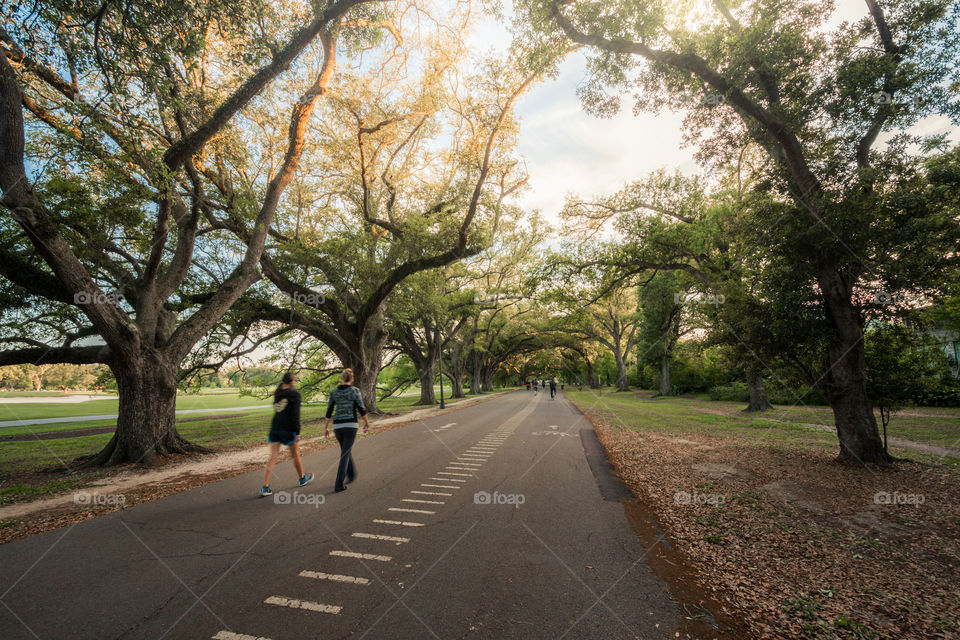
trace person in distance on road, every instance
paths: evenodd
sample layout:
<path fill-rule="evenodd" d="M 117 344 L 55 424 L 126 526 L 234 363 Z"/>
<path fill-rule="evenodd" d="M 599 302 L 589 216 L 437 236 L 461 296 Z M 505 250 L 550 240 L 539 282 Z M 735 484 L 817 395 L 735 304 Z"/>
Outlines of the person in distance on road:
<path fill-rule="evenodd" d="M 551 378 L 549 382 L 550 394 L 551 399 L 555 399 L 555 397 L 557 389 L 557 385 L 555 379 Z"/>
<path fill-rule="evenodd" d="M 301 397 L 296 388 L 297 377 L 287 371 L 274 393 L 274 413 L 268 437 L 270 445 L 270 456 L 266 465 L 264 483 L 259 492 L 259 498 L 273 494 L 269 485 L 271 476 L 279 455 L 280 445 L 288 446 L 298 475 L 300 488 L 306 485 L 314 479 L 313 473 L 304 474 L 298 443 L 300 428 L 300 413 Z"/>
<path fill-rule="evenodd" d="M 533 384 L 533 389 L 534 395 L 538 395 L 538 391 L 539 381 L 535 379 L 532 384 Z"/>
<path fill-rule="evenodd" d="M 353 482 L 357 474 L 352 457 L 352 448 L 358 432 L 358 414 L 364 419 L 363 433 L 369 432 L 369 420 L 359 389 L 352 385 L 353 379 L 353 370 L 346 367 L 341 375 L 342 383 L 330 392 L 326 417 L 324 437 L 329 437 L 329 427 L 332 420 L 334 424 L 334 433 L 341 447 L 341 454 L 335 484 L 335 492 L 343 492 L 346 488 L 344 481 Z"/>

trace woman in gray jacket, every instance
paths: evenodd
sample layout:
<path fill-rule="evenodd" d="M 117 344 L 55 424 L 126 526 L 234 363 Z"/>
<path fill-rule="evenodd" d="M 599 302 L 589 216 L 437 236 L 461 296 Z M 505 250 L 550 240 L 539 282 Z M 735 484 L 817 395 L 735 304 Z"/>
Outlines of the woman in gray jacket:
<path fill-rule="evenodd" d="M 358 432 L 358 415 L 364 419 L 363 433 L 369 432 L 369 419 L 359 389 L 353 386 L 353 370 L 347 367 L 341 374 L 342 383 L 330 392 L 327 410 L 324 437 L 329 437 L 329 427 L 332 420 L 334 424 L 334 433 L 341 447 L 341 454 L 335 484 L 335 492 L 340 492 L 346 489 L 344 481 L 353 482 L 357 474 L 352 458 L 351 451 Z"/>

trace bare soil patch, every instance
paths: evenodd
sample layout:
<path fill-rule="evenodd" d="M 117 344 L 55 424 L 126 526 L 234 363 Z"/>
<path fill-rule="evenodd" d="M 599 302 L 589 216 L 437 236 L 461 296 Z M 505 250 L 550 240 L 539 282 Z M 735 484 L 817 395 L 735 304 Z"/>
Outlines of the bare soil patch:
<path fill-rule="evenodd" d="M 693 433 L 674 438 L 626 429 L 607 411 L 587 412 L 617 471 L 637 495 L 654 510 L 671 543 L 685 554 L 694 581 L 714 594 L 725 615 L 743 623 L 749 636 L 766 639 L 877 638 L 926 640 L 960 638 L 960 478 L 954 468 L 902 461 L 895 469 L 855 468 L 838 463 L 832 450 L 779 443 L 742 443 L 727 435 Z"/>

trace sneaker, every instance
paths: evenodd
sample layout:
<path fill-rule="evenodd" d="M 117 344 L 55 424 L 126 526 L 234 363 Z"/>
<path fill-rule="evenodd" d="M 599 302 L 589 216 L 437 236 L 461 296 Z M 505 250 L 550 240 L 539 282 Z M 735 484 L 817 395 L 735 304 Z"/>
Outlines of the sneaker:
<path fill-rule="evenodd" d="M 272 495 L 272 491 L 268 485 L 263 485 L 260 489 L 258 497 L 266 497 Z"/>
<path fill-rule="evenodd" d="M 347 490 L 347 487 L 346 486 L 339 488 L 335 488 L 334 493 L 339 493 Z"/>
<path fill-rule="evenodd" d="M 314 478 L 314 474 L 310 473 L 307 473 L 299 479 L 299 487 L 303 487 L 310 483 Z"/>

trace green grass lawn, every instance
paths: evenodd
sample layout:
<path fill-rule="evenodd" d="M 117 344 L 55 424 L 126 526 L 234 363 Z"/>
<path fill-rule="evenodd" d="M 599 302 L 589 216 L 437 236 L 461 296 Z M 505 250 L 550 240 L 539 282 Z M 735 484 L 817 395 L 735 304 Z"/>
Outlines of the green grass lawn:
<path fill-rule="evenodd" d="M 43 391 L 0 391 L 0 402 L 4 398 L 42 397 L 61 397 L 67 395 L 89 395 L 93 396 L 100 395 L 116 395 L 111 392 L 83 391 L 70 391 L 66 392 L 45 390 Z"/>
<path fill-rule="evenodd" d="M 115 414 L 118 407 L 118 399 L 93 400 L 77 403 L 31 403 L 3 404 L 3 398 L 26 395 L 25 394 L 0 394 L 0 421 Z M 206 390 L 200 394 L 186 393 L 179 393 L 176 410 L 213 409 L 254 406 L 270 404 L 270 397 L 241 396 L 237 390 Z M 391 411 L 396 407 L 401 408 L 408 407 L 418 401 L 420 392 L 418 387 L 414 387 L 398 397 L 391 397 L 381 403 L 384 410 Z M 13 435 L 19 432 L 0 429 L 0 435 Z M 445 386 L 445 398 L 449 399 L 450 388 Z M 435 395 L 439 401 L 439 386 L 435 386 Z M 260 396 L 266 395 L 270 390 L 265 390 Z M 73 427 L 55 427 L 58 428 L 76 428 L 76 422 Z M 84 421 L 83 426 L 90 426 L 95 423 L 88 424 Z M 64 396 L 56 392 L 55 396 Z M 33 431 L 39 431 L 37 426 Z"/>
<path fill-rule="evenodd" d="M 3 397 L 11 397 L 10 394 L 0 394 L 0 421 L 21 420 L 96 415 L 116 414 L 118 405 L 118 399 L 101 399 L 75 403 L 48 403 L 44 402 L 7 404 L 3 403 Z M 177 410 L 231 408 L 269 404 L 271 401 L 260 398 L 247 396 L 241 397 L 237 390 L 224 390 L 217 393 L 179 394 L 177 402 Z M 13 435 L 3 431 L 0 435 Z"/>
<path fill-rule="evenodd" d="M 568 391 L 569 396 L 580 404 L 594 410 L 612 412 L 627 428 L 675 435 L 685 433 L 711 433 L 734 436 L 747 441 L 776 444 L 786 442 L 802 446 L 837 446 L 836 434 L 807 425 L 833 426 L 833 416 L 829 407 L 793 407 L 775 406 L 772 410 L 758 414 L 743 414 L 744 403 L 673 397 L 651 399 L 634 397 L 631 393 L 615 393 L 611 387 L 601 391 Z M 921 408 L 894 415 L 888 428 L 889 436 L 926 444 L 960 448 L 960 408 Z M 916 453 L 908 449 L 901 449 L 899 454 L 917 457 Z"/>
<path fill-rule="evenodd" d="M 0 441 L 0 478 L 69 463 L 78 457 L 95 453 L 109 442 L 112 433 L 104 433 L 43 440 Z M 202 413 L 187 417 L 187 421 L 178 423 L 178 432 L 189 440 L 205 446 L 219 448 L 242 448 L 265 442 L 272 409 L 244 410 L 244 415 L 225 418 L 203 418 Z M 114 421 L 102 420 L 28 427 L 13 427 L 0 429 L 0 436 L 67 431 L 91 427 L 113 427 Z M 303 405 L 301 413 L 303 437 L 322 436 L 322 421 L 325 415 L 325 403 Z M 402 413 L 424 408 L 415 404 L 419 399 L 419 389 L 414 393 L 379 402 L 379 410 L 390 413 Z M 228 398 L 220 398 L 223 407 L 240 406 L 234 393 Z M 264 402 L 254 398 L 244 398 L 254 405 Z M 452 404 L 458 400 L 447 400 Z"/>

